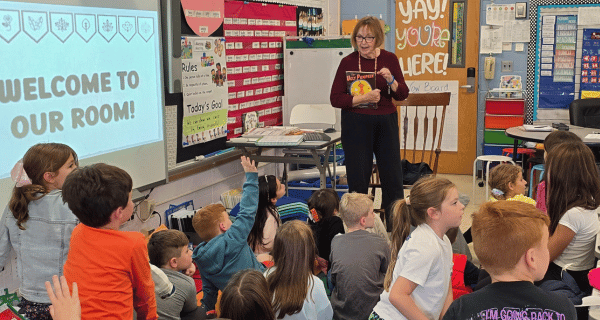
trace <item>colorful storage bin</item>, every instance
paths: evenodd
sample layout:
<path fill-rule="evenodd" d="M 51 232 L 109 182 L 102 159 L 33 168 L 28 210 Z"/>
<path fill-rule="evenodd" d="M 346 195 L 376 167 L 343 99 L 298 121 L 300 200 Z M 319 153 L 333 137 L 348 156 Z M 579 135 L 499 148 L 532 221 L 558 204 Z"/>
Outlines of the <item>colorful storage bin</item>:
<path fill-rule="evenodd" d="M 517 99 L 513 100 L 505 99 L 487 99 L 486 102 L 486 113 L 490 114 L 505 115 L 524 115 L 524 100 Z"/>
<path fill-rule="evenodd" d="M 485 130 L 484 135 L 484 143 L 487 144 L 498 144 L 513 145 L 514 141 L 514 139 L 506 136 L 504 130 Z M 501 155 L 501 148 L 499 154 Z M 519 143 L 521 142 L 520 140 Z"/>
<path fill-rule="evenodd" d="M 524 119 L 523 121 L 523 116 L 502 116 L 486 114 L 485 119 L 485 129 L 506 129 L 512 127 L 519 126 L 523 125 Z"/>

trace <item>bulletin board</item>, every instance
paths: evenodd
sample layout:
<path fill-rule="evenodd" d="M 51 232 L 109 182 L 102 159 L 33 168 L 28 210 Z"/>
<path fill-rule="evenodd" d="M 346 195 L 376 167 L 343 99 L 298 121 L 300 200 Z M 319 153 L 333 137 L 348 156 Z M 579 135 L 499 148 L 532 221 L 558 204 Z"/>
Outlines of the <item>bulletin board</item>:
<path fill-rule="evenodd" d="M 167 94 L 166 105 L 177 105 L 177 113 L 175 123 L 177 127 L 177 137 L 173 139 L 177 143 L 176 158 L 177 164 L 190 160 L 196 156 L 209 154 L 226 148 L 226 139 L 242 135 L 244 127 L 282 125 L 283 70 L 282 66 L 283 56 L 282 39 L 286 36 L 293 36 L 297 35 L 296 6 L 281 5 L 238 1 L 224 1 L 222 25 L 211 29 L 211 47 L 206 56 L 217 56 L 214 50 L 223 45 L 225 62 L 221 64 L 221 73 L 216 82 L 208 81 L 210 89 L 218 91 L 223 88 L 228 88 L 221 104 L 219 99 L 205 98 L 210 110 L 216 117 L 208 119 L 214 123 L 208 127 L 202 125 L 206 120 L 200 114 L 193 115 L 185 110 L 183 94 Z M 191 36 L 193 32 L 186 22 L 182 22 L 182 36 Z M 222 112 L 217 110 L 227 109 L 225 124 L 221 123 Z M 182 16 L 188 17 L 192 14 L 182 8 Z M 211 70 L 217 68 L 216 63 L 209 62 Z M 185 47 L 190 43 L 185 43 L 181 54 L 186 54 Z M 216 37 L 222 41 L 215 44 Z M 198 107 L 202 106 L 203 102 L 199 100 Z M 213 110 L 213 99 L 217 107 Z M 182 62 L 189 61 L 182 58 Z"/>
<path fill-rule="evenodd" d="M 581 89 L 589 87 L 582 82 L 582 77 L 584 58 L 583 49 L 588 48 L 584 44 L 584 30 L 588 30 L 590 37 L 593 28 L 600 28 L 600 24 L 596 25 L 582 24 L 581 18 L 588 19 L 579 15 L 581 8 L 585 8 L 587 12 L 600 9 L 600 0 L 530 0 L 529 5 L 530 31 L 532 42 L 535 41 L 535 45 L 528 46 L 527 80 L 526 87 L 526 123 L 531 123 L 535 120 L 548 120 L 557 119 L 561 122 L 568 121 L 568 107 L 571 101 L 580 97 Z M 561 25 L 574 23 L 577 25 L 574 43 L 569 28 Z M 552 18 L 544 18 L 544 16 L 556 16 L 553 27 L 544 27 L 544 19 L 551 24 Z M 546 53 L 542 56 L 543 51 L 552 51 L 552 55 Z M 591 65 L 587 72 L 589 76 L 592 70 Z M 600 53 L 597 53 L 596 59 L 600 58 Z M 574 44 L 574 51 L 570 51 Z M 588 54 L 588 60 L 592 55 Z M 543 40 L 547 38 L 553 40 Z"/>
<path fill-rule="evenodd" d="M 252 3 L 237 1 L 225 1 L 224 33 L 226 41 L 227 59 L 227 69 L 229 93 L 228 99 L 229 109 L 227 124 L 228 131 L 227 138 L 237 137 L 254 127 L 281 125 L 283 121 L 282 112 L 283 80 L 283 37 L 297 35 L 296 7 L 272 4 Z"/>

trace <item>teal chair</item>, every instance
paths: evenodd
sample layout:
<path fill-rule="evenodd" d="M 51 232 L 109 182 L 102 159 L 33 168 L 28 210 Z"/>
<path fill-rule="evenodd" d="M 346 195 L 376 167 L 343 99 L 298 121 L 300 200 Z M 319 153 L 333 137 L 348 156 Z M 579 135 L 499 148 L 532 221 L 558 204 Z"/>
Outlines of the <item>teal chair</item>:
<path fill-rule="evenodd" d="M 531 199 L 532 195 L 532 191 L 534 187 L 535 184 L 536 186 L 538 182 L 534 184 L 534 179 L 533 181 L 535 171 L 540 171 L 540 181 L 542 178 L 544 173 L 545 167 L 544 169 L 544 164 L 537 164 L 532 167 L 530 171 L 529 188 L 529 196 Z"/>

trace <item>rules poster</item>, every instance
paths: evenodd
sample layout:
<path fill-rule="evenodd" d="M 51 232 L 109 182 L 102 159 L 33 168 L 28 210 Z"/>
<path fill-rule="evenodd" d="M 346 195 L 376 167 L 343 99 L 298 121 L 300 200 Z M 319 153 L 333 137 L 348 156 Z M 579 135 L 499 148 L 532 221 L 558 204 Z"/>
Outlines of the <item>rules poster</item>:
<path fill-rule="evenodd" d="M 216 37 L 182 37 L 183 114 L 182 137 L 182 146 L 185 147 L 227 136 L 226 130 L 228 106 L 227 101 L 228 90 L 227 83 L 227 73 L 225 51 L 225 39 Z"/>

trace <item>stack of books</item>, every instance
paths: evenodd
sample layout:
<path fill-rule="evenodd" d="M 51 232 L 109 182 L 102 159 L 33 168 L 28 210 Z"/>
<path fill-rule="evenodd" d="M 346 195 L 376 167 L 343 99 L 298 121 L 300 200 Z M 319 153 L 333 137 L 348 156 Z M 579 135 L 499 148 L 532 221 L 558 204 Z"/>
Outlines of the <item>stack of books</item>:
<path fill-rule="evenodd" d="M 303 140 L 302 132 L 298 127 L 274 126 L 275 127 L 255 128 L 241 136 L 245 138 L 257 138 L 255 144 L 258 146 L 298 146 Z"/>
<path fill-rule="evenodd" d="M 257 138 L 267 136 L 279 136 L 292 135 L 300 133 L 301 131 L 298 127 L 284 126 L 272 126 L 274 127 L 254 128 L 247 132 L 242 135 L 242 137 L 251 138 L 255 137 Z"/>
<path fill-rule="evenodd" d="M 298 135 L 291 135 L 269 136 L 264 136 L 254 143 L 258 146 L 296 146 L 303 142 L 304 136 L 300 134 Z"/>

